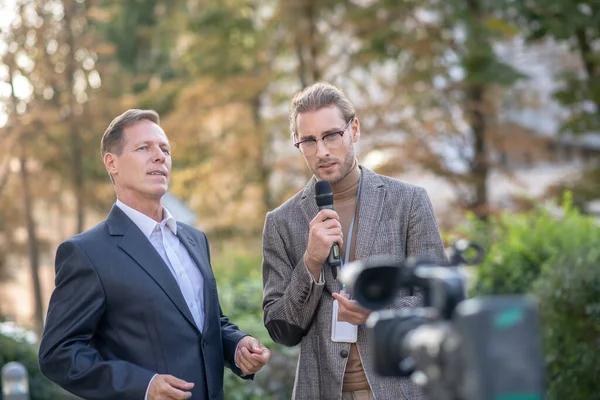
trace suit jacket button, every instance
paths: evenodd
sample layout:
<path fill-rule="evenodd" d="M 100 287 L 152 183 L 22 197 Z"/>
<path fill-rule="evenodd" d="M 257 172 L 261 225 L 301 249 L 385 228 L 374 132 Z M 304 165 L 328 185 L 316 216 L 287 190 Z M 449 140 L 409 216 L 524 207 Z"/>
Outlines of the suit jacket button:
<path fill-rule="evenodd" d="M 347 350 L 343 350 L 340 352 L 340 356 L 343 358 L 347 358 L 348 356 L 348 352 Z"/>
<path fill-rule="evenodd" d="M 204 341 L 202 341 L 202 346 L 205 347 L 206 346 L 206 342 Z"/>

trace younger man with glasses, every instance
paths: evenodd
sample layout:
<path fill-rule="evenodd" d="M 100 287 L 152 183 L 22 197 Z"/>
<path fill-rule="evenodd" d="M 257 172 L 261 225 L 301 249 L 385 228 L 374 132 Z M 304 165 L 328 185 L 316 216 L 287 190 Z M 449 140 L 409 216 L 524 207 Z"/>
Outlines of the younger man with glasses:
<path fill-rule="evenodd" d="M 317 83 L 296 94 L 291 104 L 290 123 L 294 144 L 300 151 L 313 175 L 304 189 L 273 211 L 267 214 L 263 236 L 263 305 L 265 326 L 274 340 L 288 346 L 301 345 L 293 395 L 293 399 L 401 399 L 414 400 L 423 398 L 421 392 L 406 379 L 380 377 L 373 371 L 373 357 L 367 344 L 368 333 L 364 324 L 370 312 L 346 297 L 340 282 L 334 278 L 330 268 L 323 268 L 333 243 L 339 244 L 343 264 L 376 255 L 392 255 L 402 259 L 412 256 L 422 256 L 439 261 L 445 260 L 444 250 L 430 202 L 425 190 L 373 172 L 357 163 L 354 153 L 354 144 L 360 139 L 360 125 L 353 106 L 340 90 L 326 83 Z M 324 179 L 332 184 L 335 210 L 319 210 L 315 201 L 315 182 Z M 390 307 L 397 308 L 418 306 L 422 299 L 405 292 Z M 356 331 L 356 340 L 336 336 L 341 326 Z M 337 316 L 333 315 L 334 300 L 339 308 Z"/>

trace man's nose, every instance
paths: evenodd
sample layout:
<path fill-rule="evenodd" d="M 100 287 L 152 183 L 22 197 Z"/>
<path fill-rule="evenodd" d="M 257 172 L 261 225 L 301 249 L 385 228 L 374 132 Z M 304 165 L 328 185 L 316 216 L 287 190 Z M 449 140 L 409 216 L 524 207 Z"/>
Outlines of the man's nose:
<path fill-rule="evenodd" d="M 162 150 L 163 149 L 157 148 L 155 148 L 153 156 L 154 162 L 163 162 L 166 160 L 166 156 Z"/>
<path fill-rule="evenodd" d="M 322 158 L 320 157 L 326 156 L 329 154 L 329 150 L 325 144 L 323 140 L 317 140 L 316 145 L 316 153 L 317 157 Z"/>

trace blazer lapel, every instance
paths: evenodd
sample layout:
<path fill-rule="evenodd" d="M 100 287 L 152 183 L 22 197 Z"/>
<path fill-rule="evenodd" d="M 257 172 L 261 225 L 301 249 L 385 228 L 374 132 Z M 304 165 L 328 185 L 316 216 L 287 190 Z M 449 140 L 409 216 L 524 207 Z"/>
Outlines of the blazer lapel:
<path fill-rule="evenodd" d="M 207 332 L 208 324 L 211 319 L 206 316 L 211 315 L 212 311 L 210 307 L 215 303 L 210 297 L 211 292 L 210 287 L 210 281 L 213 275 L 209 264 L 208 255 L 208 251 L 203 244 L 197 242 L 195 238 L 184 225 L 177 223 L 177 235 L 200 271 L 203 278 L 203 286 L 204 312 L 205 318 L 203 322 L 203 327 L 202 332 Z M 207 256 L 203 257 L 202 252 Z"/>
<path fill-rule="evenodd" d="M 118 245 L 124 251 L 143 269 L 150 275 L 170 299 L 185 318 L 197 329 L 196 325 L 186 302 L 176 281 L 168 267 L 149 241 L 140 230 L 117 206 L 114 205 L 107 219 L 110 236 L 123 236 Z"/>
<path fill-rule="evenodd" d="M 364 259 L 372 255 L 371 250 L 375 240 L 377 231 L 382 215 L 385 196 L 385 187 L 383 182 L 379 176 L 366 168 L 361 167 L 363 174 L 363 178 L 360 197 L 355 256 L 355 260 Z"/>

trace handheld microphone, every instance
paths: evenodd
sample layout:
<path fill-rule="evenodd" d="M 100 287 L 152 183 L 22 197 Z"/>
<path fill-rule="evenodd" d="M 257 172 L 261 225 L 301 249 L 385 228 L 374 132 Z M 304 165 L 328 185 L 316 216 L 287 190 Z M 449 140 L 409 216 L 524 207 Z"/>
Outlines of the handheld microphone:
<path fill-rule="evenodd" d="M 328 181 L 317 181 L 315 187 L 315 197 L 316 203 L 320 210 L 327 209 L 333 210 L 333 195 L 331 186 Z M 334 279 L 337 279 L 337 268 L 341 266 L 341 261 L 339 245 L 335 242 L 331 248 L 326 262 L 331 268 Z"/>

